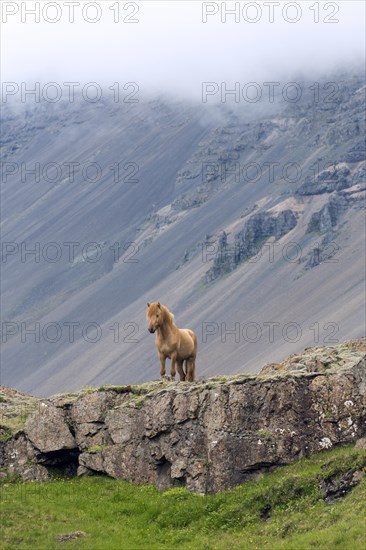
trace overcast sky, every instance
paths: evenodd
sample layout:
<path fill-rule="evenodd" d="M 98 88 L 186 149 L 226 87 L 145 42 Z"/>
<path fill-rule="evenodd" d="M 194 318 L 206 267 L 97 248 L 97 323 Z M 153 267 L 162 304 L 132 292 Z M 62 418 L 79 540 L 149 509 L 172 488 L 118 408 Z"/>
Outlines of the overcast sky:
<path fill-rule="evenodd" d="M 233 15 L 228 15 L 225 23 L 221 2 L 177 1 L 154 1 L 120 2 L 105 0 L 93 3 L 80 0 L 74 3 L 74 22 L 69 22 L 72 8 L 65 1 L 51 2 L 39 1 L 40 21 L 36 23 L 35 16 L 26 11 L 35 7 L 36 2 L 8 2 L 2 0 L 2 81 L 59 82 L 69 81 L 84 82 L 94 81 L 106 85 L 136 81 L 142 90 L 200 97 L 202 81 L 242 82 L 274 80 L 284 80 L 303 75 L 313 78 L 330 75 L 334 70 L 362 66 L 365 44 L 365 2 L 361 1 L 314 2 L 310 1 L 288 2 L 225 2 L 228 10 L 239 4 L 238 23 Z M 95 24 L 84 19 L 99 19 Z M 134 19 L 135 24 L 122 19 Z M 119 3 L 119 14 L 115 10 Z"/>

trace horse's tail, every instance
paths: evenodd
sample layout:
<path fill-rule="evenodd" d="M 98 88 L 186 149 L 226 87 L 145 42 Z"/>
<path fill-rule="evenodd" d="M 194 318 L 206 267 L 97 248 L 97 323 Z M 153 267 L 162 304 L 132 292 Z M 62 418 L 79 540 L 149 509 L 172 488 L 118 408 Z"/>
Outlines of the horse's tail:
<path fill-rule="evenodd" d="M 189 334 L 191 335 L 194 345 L 194 352 L 191 357 L 187 360 L 186 364 L 187 376 L 187 381 L 194 382 L 195 380 L 196 361 L 197 351 L 197 336 L 195 332 L 191 330 L 189 330 Z"/>
<path fill-rule="evenodd" d="M 193 340 L 194 344 L 195 352 L 197 352 L 197 337 L 196 333 L 193 330 L 189 330 L 189 332 Z"/>

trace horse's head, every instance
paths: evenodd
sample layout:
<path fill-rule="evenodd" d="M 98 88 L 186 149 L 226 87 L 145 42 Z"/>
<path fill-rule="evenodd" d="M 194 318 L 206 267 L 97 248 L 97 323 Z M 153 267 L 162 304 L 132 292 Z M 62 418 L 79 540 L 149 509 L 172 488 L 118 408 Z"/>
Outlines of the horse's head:
<path fill-rule="evenodd" d="M 162 307 L 159 301 L 155 303 L 147 303 L 147 310 L 146 317 L 149 322 L 148 327 L 148 332 L 153 333 L 161 326 L 163 319 L 163 314 Z"/>

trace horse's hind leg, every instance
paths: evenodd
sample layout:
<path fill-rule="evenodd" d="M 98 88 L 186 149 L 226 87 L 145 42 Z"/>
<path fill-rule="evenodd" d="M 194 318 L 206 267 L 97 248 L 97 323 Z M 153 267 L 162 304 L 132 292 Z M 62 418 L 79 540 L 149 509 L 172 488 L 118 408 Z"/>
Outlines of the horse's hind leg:
<path fill-rule="evenodd" d="M 184 370 L 183 367 L 183 360 L 177 360 L 177 369 L 180 379 L 180 381 L 184 381 L 186 377 L 185 376 Z"/>
<path fill-rule="evenodd" d="M 173 354 L 171 357 L 170 375 L 173 380 L 175 379 L 176 369 L 177 369 L 180 378 L 180 382 L 185 380 L 185 374 L 183 368 L 183 362 L 182 360 L 177 358 L 177 354 Z"/>
<path fill-rule="evenodd" d="M 187 381 L 192 382 L 194 382 L 195 378 L 195 360 L 192 358 L 191 358 L 186 361 L 187 367 Z"/>
<path fill-rule="evenodd" d="M 187 359 L 186 362 L 186 378 L 189 383 L 191 380 L 191 359 Z"/>

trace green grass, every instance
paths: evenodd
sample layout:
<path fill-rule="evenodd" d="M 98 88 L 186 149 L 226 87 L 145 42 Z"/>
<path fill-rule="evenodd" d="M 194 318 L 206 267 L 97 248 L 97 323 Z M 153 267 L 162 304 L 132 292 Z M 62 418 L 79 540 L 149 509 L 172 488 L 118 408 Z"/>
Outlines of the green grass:
<path fill-rule="evenodd" d="M 0 442 L 4 443 L 13 437 L 13 435 L 9 428 L 0 426 L 0 431 L 1 429 L 0 436 Z"/>
<path fill-rule="evenodd" d="M 107 445 L 94 445 L 96 446 L 92 446 L 87 449 L 87 452 L 92 453 L 98 453 L 102 451 L 106 446 Z"/>
<path fill-rule="evenodd" d="M 122 550 L 165 549 L 267 549 L 302 550 L 317 549 L 364 550 L 366 535 L 366 479 L 335 504 L 325 504 L 319 489 L 319 480 L 331 475 L 339 475 L 352 468 L 363 468 L 366 463 L 366 452 L 349 446 L 327 451 L 265 475 L 261 478 L 217 495 L 203 496 L 192 494 L 183 488 L 175 488 L 161 493 L 154 487 L 138 486 L 100 476 L 59 480 L 44 483 L 6 482 L 2 487 L 3 542 L 1 547 L 5 550 L 34 548 L 48 550 L 63 548 L 87 550 L 110 549 Z M 60 542 L 56 537 L 82 531 L 81 537 Z"/>

